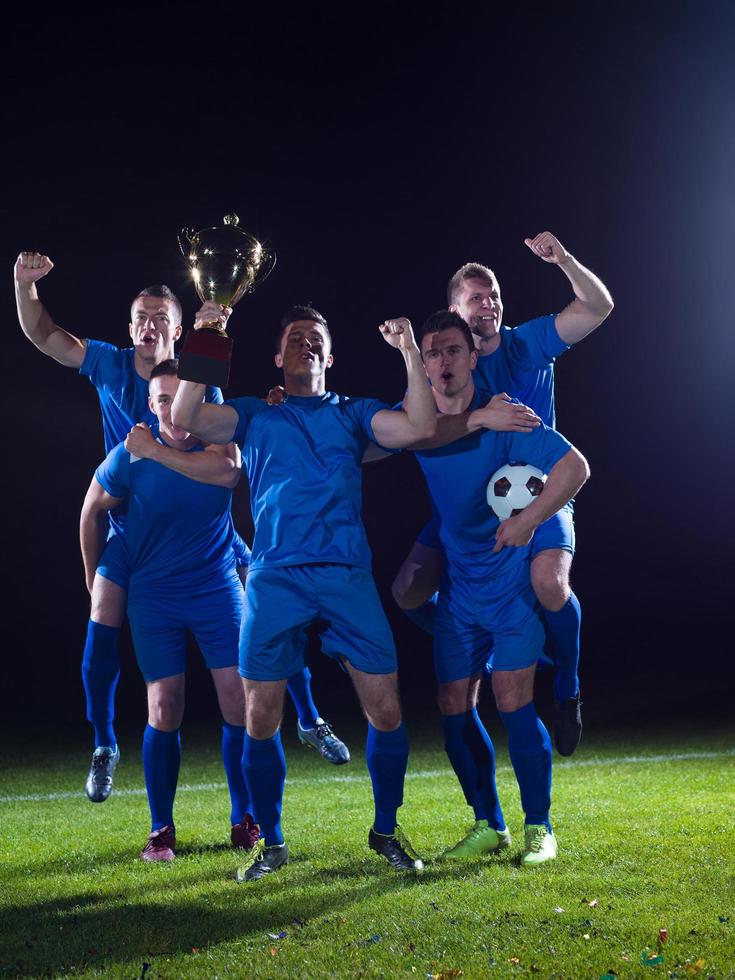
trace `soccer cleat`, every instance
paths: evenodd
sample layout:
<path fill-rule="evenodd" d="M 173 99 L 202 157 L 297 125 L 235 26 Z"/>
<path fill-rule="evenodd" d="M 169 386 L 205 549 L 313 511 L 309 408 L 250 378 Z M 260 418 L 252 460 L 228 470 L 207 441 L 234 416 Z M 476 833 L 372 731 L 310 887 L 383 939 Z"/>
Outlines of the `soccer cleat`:
<path fill-rule="evenodd" d="M 167 825 L 150 833 L 147 842 L 141 853 L 141 859 L 150 862 L 169 862 L 174 861 L 176 841 L 174 828 Z"/>
<path fill-rule="evenodd" d="M 557 842 L 553 833 L 544 825 L 525 825 L 525 848 L 521 858 L 521 866 L 533 867 L 557 858 Z"/>
<path fill-rule="evenodd" d="M 498 831 L 489 826 L 488 821 L 483 819 L 477 821 L 462 840 L 441 854 L 439 860 L 464 860 L 499 851 L 508 848 L 511 844 L 511 836 L 508 829 Z"/>
<path fill-rule="evenodd" d="M 230 838 L 233 847 L 248 851 L 254 848 L 260 838 L 260 830 L 250 814 L 246 813 L 243 818 L 239 823 L 232 825 Z"/>
<path fill-rule="evenodd" d="M 424 864 L 413 849 L 399 825 L 396 825 L 393 835 L 378 834 L 372 827 L 369 833 L 368 843 L 370 848 L 386 858 L 391 866 L 398 870 L 409 870 L 420 871 L 424 869 Z"/>
<path fill-rule="evenodd" d="M 85 785 L 85 789 L 88 799 L 92 802 L 98 803 L 106 801 L 112 792 L 114 770 L 120 759 L 119 747 L 98 746 L 93 753 L 91 765 Z"/>
<path fill-rule="evenodd" d="M 334 734 L 329 723 L 317 717 L 315 727 L 310 729 L 304 729 L 297 720 L 297 732 L 299 740 L 303 744 L 317 749 L 324 760 L 335 765 L 347 764 L 350 760 L 349 748 Z"/>
<path fill-rule="evenodd" d="M 557 702 L 553 726 L 554 740 L 558 754 L 562 756 L 569 756 L 573 754 L 579 744 L 582 733 L 582 727 L 581 710 L 582 704 L 579 693 L 573 698 L 566 699 L 561 702 Z"/>
<path fill-rule="evenodd" d="M 251 852 L 250 859 L 248 863 L 237 869 L 236 876 L 237 883 L 241 883 L 260 879 L 275 871 L 280 867 L 288 863 L 289 859 L 288 849 L 285 843 L 266 847 L 264 840 L 259 839 Z"/>

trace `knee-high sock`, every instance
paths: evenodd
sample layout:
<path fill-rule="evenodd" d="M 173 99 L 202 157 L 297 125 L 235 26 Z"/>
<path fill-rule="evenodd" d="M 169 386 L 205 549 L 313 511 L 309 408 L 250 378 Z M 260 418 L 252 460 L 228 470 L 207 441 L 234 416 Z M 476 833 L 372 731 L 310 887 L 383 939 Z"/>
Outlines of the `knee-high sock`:
<path fill-rule="evenodd" d="M 245 814 L 249 813 L 250 807 L 249 797 L 242 769 L 243 743 L 245 732 L 245 727 L 223 722 L 222 733 L 222 757 L 231 800 L 231 824 L 239 823 Z"/>
<path fill-rule="evenodd" d="M 152 830 L 157 830 L 165 826 L 174 826 L 173 807 L 178 778 L 181 754 L 180 730 L 166 732 L 147 725 L 144 733 L 142 754 L 145 781 L 151 814 Z"/>
<path fill-rule="evenodd" d="M 393 835 L 397 821 L 397 811 L 403 801 L 403 788 L 409 753 L 409 744 L 406 730 L 403 723 L 394 731 L 387 732 L 378 730 L 368 723 L 368 733 L 366 747 L 366 760 L 372 783 L 375 808 L 374 830 L 379 834 Z"/>
<path fill-rule="evenodd" d="M 312 698 L 310 670 L 306 667 L 288 679 L 287 684 L 287 691 L 293 702 L 302 728 L 308 729 L 315 728 L 319 714 Z"/>
<path fill-rule="evenodd" d="M 281 825 L 282 802 L 286 773 L 286 761 L 282 746 L 280 732 L 276 732 L 271 738 L 262 740 L 253 738 L 246 732 L 244 736 L 242 763 L 254 819 L 260 828 L 261 834 L 268 846 L 284 843 Z"/>
<path fill-rule="evenodd" d="M 475 708 L 471 711 L 442 717 L 446 752 L 462 788 L 467 802 L 473 809 L 476 820 L 487 820 L 489 825 L 498 831 L 506 828 L 497 793 L 495 778 L 495 756 L 493 744 Z"/>
<path fill-rule="evenodd" d="M 120 672 L 119 658 L 117 645 L 120 628 L 97 623 L 90 619 L 88 623 L 87 632 L 82 662 L 82 675 L 87 707 L 87 717 L 93 726 L 96 746 L 116 747 L 116 739 L 113 727 L 114 711 L 114 696 Z"/>
<path fill-rule="evenodd" d="M 407 617 L 416 625 L 430 636 L 434 636 L 436 616 L 436 610 L 439 592 L 435 592 L 431 598 L 421 605 L 415 608 L 407 608 L 402 610 Z"/>
<path fill-rule="evenodd" d="M 551 830 L 549 819 L 552 775 L 552 749 L 549 734 L 538 715 L 534 703 L 530 703 L 513 712 L 498 712 L 509 736 L 509 751 L 512 764 L 519 786 L 526 824 L 544 824 Z"/>
<path fill-rule="evenodd" d="M 555 691 L 557 700 L 562 701 L 576 696 L 579 690 L 578 668 L 580 653 L 581 608 L 576 595 L 572 592 L 568 601 L 561 609 L 555 612 L 544 609 L 543 614 L 555 643 L 555 653 L 557 664 L 555 679 Z"/>

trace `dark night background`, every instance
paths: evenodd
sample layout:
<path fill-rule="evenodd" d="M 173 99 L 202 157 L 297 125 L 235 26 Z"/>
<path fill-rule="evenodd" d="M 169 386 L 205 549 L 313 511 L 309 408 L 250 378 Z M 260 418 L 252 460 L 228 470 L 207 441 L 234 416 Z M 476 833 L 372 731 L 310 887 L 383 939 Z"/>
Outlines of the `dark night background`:
<path fill-rule="evenodd" d="M 574 585 L 583 606 L 583 688 L 588 722 L 615 723 L 663 712 L 675 727 L 683 712 L 732 716 L 733 352 L 732 307 L 735 149 L 732 3 L 697 3 L 516 5 L 501 15 L 485 5 L 430 14 L 422 5 L 342 8 L 308 7 L 244 17 L 207 7 L 137 18 L 110 7 L 104 15 L 21 15 L 6 32 L 8 69 L 3 220 L 6 451 L 3 717 L 8 727 L 85 734 L 79 665 L 88 608 L 77 541 L 80 504 L 103 445 L 96 395 L 90 383 L 39 354 L 20 333 L 13 306 L 10 269 L 20 249 L 45 251 L 57 265 L 38 290 L 55 320 L 74 333 L 125 345 L 130 298 L 144 285 L 164 281 L 182 296 L 188 323 L 197 305 L 176 247 L 177 229 L 212 225 L 230 210 L 278 251 L 277 269 L 257 293 L 241 302 L 231 320 L 236 346 L 231 394 L 263 394 L 280 378 L 271 359 L 275 321 L 288 303 L 311 300 L 329 318 L 337 359 L 328 381 L 333 390 L 397 399 L 402 393 L 402 362 L 379 338 L 375 326 L 387 316 L 408 315 L 416 324 L 444 303 L 445 280 L 465 260 L 490 263 L 501 280 L 508 324 L 562 308 L 572 296 L 563 273 L 531 256 L 522 239 L 548 228 L 608 285 L 617 305 L 607 323 L 557 363 L 558 428 L 589 458 L 593 477 L 578 499 Z M 392 607 L 388 586 L 429 509 L 416 461 L 406 454 L 365 471 L 364 513 L 378 580 L 398 642 L 408 720 L 432 717 L 431 645 Z M 117 713 L 123 728 L 139 729 L 144 719 L 143 688 L 126 638 Z M 312 657 L 316 693 L 325 714 L 346 719 L 345 679 L 325 658 Z M 187 717 L 204 722 L 215 711 L 203 667 L 193 658 Z"/>

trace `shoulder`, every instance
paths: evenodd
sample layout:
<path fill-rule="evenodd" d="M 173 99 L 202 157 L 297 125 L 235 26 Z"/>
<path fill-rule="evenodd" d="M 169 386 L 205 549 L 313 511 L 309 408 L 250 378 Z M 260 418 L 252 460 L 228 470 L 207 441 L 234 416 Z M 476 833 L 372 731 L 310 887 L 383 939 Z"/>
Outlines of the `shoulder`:
<path fill-rule="evenodd" d="M 81 374 L 91 376 L 98 372 L 116 368 L 123 364 L 128 352 L 132 353 L 132 347 L 126 351 L 110 343 L 87 338 L 85 342 L 85 355 L 79 370 Z"/>

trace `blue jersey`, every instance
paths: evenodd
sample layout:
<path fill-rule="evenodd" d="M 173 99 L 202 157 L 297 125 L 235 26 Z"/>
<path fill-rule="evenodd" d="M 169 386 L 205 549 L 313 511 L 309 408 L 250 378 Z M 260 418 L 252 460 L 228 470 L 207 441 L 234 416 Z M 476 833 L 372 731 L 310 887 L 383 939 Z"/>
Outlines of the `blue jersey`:
<path fill-rule="evenodd" d="M 88 377 L 97 390 L 102 414 L 105 445 L 105 452 L 109 453 L 116 445 L 125 439 L 133 426 L 143 421 L 151 427 L 157 420 L 148 405 L 148 382 L 137 373 L 134 364 L 134 347 L 121 349 L 109 343 L 87 339 L 85 356 L 78 373 Z M 223 401 L 220 389 L 209 386 L 206 391 L 205 400 L 217 404 Z"/>
<path fill-rule="evenodd" d="M 570 348 L 558 335 L 554 315 L 546 315 L 521 324 L 517 328 L 500 327 L 500 344 L 493 353 L 479 356 L 473 375 L 477 386 L 488 389 L 493 394 L 506 392 L 534 410 L 545 425 L 553 428 L 555 424 L 554 389 L 554 360 Z"/>
<path fill-rule="evenodd" d="M 194 481 L 152 460 L 140 458 L 130 454 L 121 443 L 112 450 L 95 472 L 96 479 L 108 494 L 127 500 L 127 521 L 125 541 L 130 573 L 129 596 L 131 603 L 147 595 L 170 597 L 173 603 L 178 593 L 202 593 L 218 589 L 236 577 L 234 554 L 232 548 L 231 489 Z M 151 429 L 159 440 L 157 422 Z M 201 451 L 199 445 L 188 451 Z"/>
<path fill-rule="evenodd" d="M 252 512 L 255 528 L 250 569 L 327 562 L 370 568 L 371 556 L 361 518 L 361 460 L 368 443 L 375 440 L 371 423 L 375 413 L 389 406 L 374 399 L 349 398 L 328 392 L 323 395 L 310 397 L 289 396 L 281 406 L 268 406 L 257 398 L 240 398 L 225 402 L 237 411 L 239 418 L 234 438 L 241 448 L 250 484 Z"/>
<path fill-rule="evenodd" d="M 513 565 L 529 558 L 530 547 L 505 547 L 495 554 L 492 550 L 499 521 L 487 503 L 486 490 L 490 478 L 498 468 L 509 462 L 529 463 L 547 472 L 570 450 L 571 444 L 555 430 L 543 425 L 528 433 L 497 432 L 490 430 L 478 431 L 442 448 L 415 452 L 428 483 L 433 508 L 440 520 L 439 537 L 447 557 L 450 578 L 465 581 L 483 581 L 503 573 Z M 476 391 L 471 408 L 484 404 L 489 396 L 487 391 Z"/>

